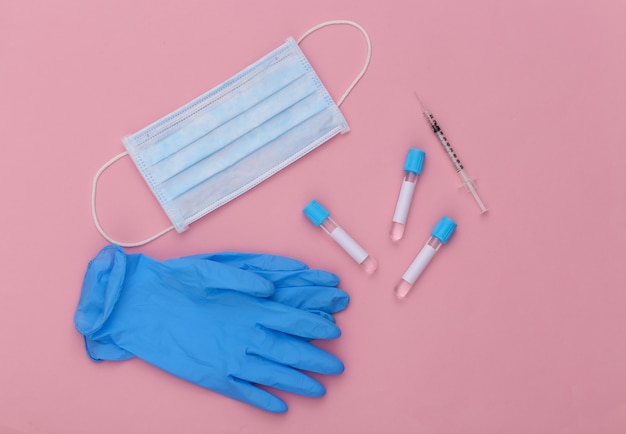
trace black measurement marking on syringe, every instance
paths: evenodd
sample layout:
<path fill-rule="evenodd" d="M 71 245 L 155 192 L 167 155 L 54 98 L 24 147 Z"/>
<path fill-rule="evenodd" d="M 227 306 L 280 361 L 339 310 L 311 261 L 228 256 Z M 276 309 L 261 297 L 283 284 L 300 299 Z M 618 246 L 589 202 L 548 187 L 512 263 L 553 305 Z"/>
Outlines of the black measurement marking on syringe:
<path fill-rule="evenodd" d="M 428 114 L 431 121 L 431 125 L 435 134 L 440 134 L 443 140 L 443 144 L 444 148 L 449 155 L 453 162 L 456 162 L 455 167 L 456 165 L 457 172 L 463 170 L 463 166 L 460 161 L 460 160 L 454 152 L 453 148 L 452 148 L 447 139 L 438 125 L 432 114 Z"/>
<path fill-rule="evenodd" d="M 460 161 L 460 160 L 455 153 L 453 149 L 449 143 L 447 139 L 443 133 L 441 133 L 441 137 L 443 142 L 444 147 L 446 151 L 450 157 L 456 164 L 457 171 L 463 170 L 463 166 Z"/>

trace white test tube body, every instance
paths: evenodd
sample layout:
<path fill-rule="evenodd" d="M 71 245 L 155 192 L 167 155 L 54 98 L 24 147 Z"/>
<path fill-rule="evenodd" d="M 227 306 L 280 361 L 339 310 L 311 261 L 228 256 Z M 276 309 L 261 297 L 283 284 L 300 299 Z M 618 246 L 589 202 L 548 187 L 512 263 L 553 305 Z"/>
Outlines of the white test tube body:
<path fill-rule="evenodd" d="M 396 241 L 400 240 L 403 236 L 417 181 L 419 176 L 422 172 L 425 158 L 425 152 L 419 149 L 413 148 L 409 148 L 404 163 L 404 176 L 399 195 L 392 220 L 391 229 L 389 235 L 392 240 Z"/>
<path fill-rule="evenodd" d="M 403 275 L 401 279 L 394 289 L 395 295 L 400 299 L 404 298 L 409 292 L 414 284 L 441 246 L 442 242 L 434 236 L 431 236 L 428 241 L 420 251 Z"/>
<path fill-rule="evenodd" d="M 377 263 L 375 259 L 368 254 L 366 250 L 361 247 L 351 236 L 329 217 L 328 217 L 320 224 L 321 228 L 335 240 L 362 268 L 365 271 L 369 274 L 373 273 L 377 267 Z"/>
<path fill-rule="evenodd" d="M 392 221 L 390 233 L 390 238 L 394 241 L 400 240 L 403 236 L 409 211 L 412 201 L 417 181 L 419 175 L 409 171 L 405 171 L 405 173 L 396 205 Z"/>
<path fill-rule="evenodd" d="M 429 239 L 410 265 L 394 289 L 394 293 L 398 299 L 403 299 L 409 292 L 414 284 L 441 246 L 443 244 L 447 243 L 454 232 L 457 226 L 455 221 L 443 215 L 431 232 Z"/>

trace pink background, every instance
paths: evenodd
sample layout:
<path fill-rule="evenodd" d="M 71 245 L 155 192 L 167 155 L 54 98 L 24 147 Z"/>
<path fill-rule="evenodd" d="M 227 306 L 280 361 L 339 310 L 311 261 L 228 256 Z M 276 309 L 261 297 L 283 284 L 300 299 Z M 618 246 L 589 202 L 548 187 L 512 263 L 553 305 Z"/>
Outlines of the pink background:
<path fill-rule="evenodd" d="M 0 433 L 10 433 L 420 433 L 626 433 L 626 197 L 625 150 L 626 4 L 622 0 L 418 1 L 379 2 L 328 0 L 310 2 L 267 0 L 242 4 L 231 1 L 0 1 L 0 195 L 2 199 L 0 265 Z M 319 400 L 280 393 L 291 408 L 285 416 L 268 414 L 174 378 L 141 361 L 94 364 L 87 357 L 72 321 L 86 264 L 105 243 L 95 229 L 90 216 L 90 185 L 97 168 L 123 149 L 120 140 L 218 84 L 292 36 L 297 37 L 316 24 L 329 19 L 352 19 L 368 29 L 374 46 L 371 68 L 341 108 L 353 130 L 326 144 L 250 192 L 199 221 L 182 235 L 172 233 L 138 250 L 158 258 L 210 251 L 243 250 L 289 255 L 339 274 L 352 304 L 336 318 L 344 333 L 339 340 L 320 344 L 340 356 L 347 366 L 344 375 L 321 379 L 329 393 Z M 98 203 L 103 224 L 114 237 L 137 241 L 169 223 L 129 160 L 124 159 L 103 175 Z M 361 67 L 366 49 L 358 30 L 334 26 L 312 35 L 301 46 L 334 97 L 338 98 Z M 380 262 L 379 271 L 370 278 L 301 213 L 302 207 L 313 197 L 325 204 L 340 223 Z M 392 289 L 443 213 L 458 221 L 459 227 L 402 304 L 393 299 Z M 402 160 L 410 145 L 428 153 L 404 240 L 395 245 L 389 240 L 388 231 L 402 175 Z M 456 189 L 460 181 L 417 108 L 414 89 L 434 113 L 472 176 L 479 177 L 478 189 L 491 211 L 482 217 L 470 196 Z"/>

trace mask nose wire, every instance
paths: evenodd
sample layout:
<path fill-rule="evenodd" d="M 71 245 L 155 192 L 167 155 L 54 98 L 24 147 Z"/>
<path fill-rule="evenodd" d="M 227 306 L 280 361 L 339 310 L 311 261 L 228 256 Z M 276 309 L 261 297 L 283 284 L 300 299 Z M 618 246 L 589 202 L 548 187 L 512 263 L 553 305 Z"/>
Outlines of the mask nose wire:
<path fill-rule="evenodd" d="M 91 202 L 92 217 L 95 225 L 99 233 L 109 242 L 123 247 L 136 247 L 144 245 L 158 238 L 174 229 L 173 225 L 150 237 L 142 241 L 129 243 L 120 242 L 114 239 L 107 234 L 102 227 L 97 216 L 96 203 L 97 184 L 99 179 L 103 172 L 120 159 L 128 155 L 127 150 L 114 157 L 103 165 L 96 173 L 93 178 Z"/>
<path fill-rule="evenodd" d="M 366 30 L 359 24 L 355 22 L 347 20 L 330 20 L 332 21 L 327 21 L 315 26 L 304 33 L 297 41 L 298 45 L 308 36 L 312 33 L 324 27 L 332 25 L 348 25 L 357 28 L 363 35 L 367 44 L 367 54 L 364 66 L 361 71 L 338 101 L 336 106 L 340 106 L 356 85 L 359 82 L 366 72 L 370 64 L 372 51 L 371 40 Z"/>

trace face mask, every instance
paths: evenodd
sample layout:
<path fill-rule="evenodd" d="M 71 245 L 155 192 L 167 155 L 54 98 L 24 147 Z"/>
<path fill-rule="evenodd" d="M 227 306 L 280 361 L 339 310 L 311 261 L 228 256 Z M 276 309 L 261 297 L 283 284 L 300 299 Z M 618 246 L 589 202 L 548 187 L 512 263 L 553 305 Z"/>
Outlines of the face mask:
<path fill-rule="evenodd" d="M 127 247 L 143 245 L 174 229 L 179 233 L 187 229 L 190 224 L 245 192 L 336 135 L 348 131 L 349 127 L 338 107 L 367 70 L 371 53 L 371 46 L 368 35 L 362 27 L 350 21 L 331 21 L 315 27 L 304 34 L 298 42 L 290 38 L 282 45 L 226 81 L 177 110 L 123 140 L 126 150 L 104 165 L 94 176 L 92 195 L 92 213 L 97 229 L 110 242 Z M 99 224 L 95 206 L 97 182 L 104 170 L 125 155 L 129 155 L 171 221 L 172 226 L 145 240 L 133 243 L 121 243 L 108 236 Z M 365 36 L 368 46 L 367 60 L 364 68 L 336 105 L 302 52 L 298 45 L 308 35 L 322 27 L 333 24 L 347 24 L 358 28 Z"/>

